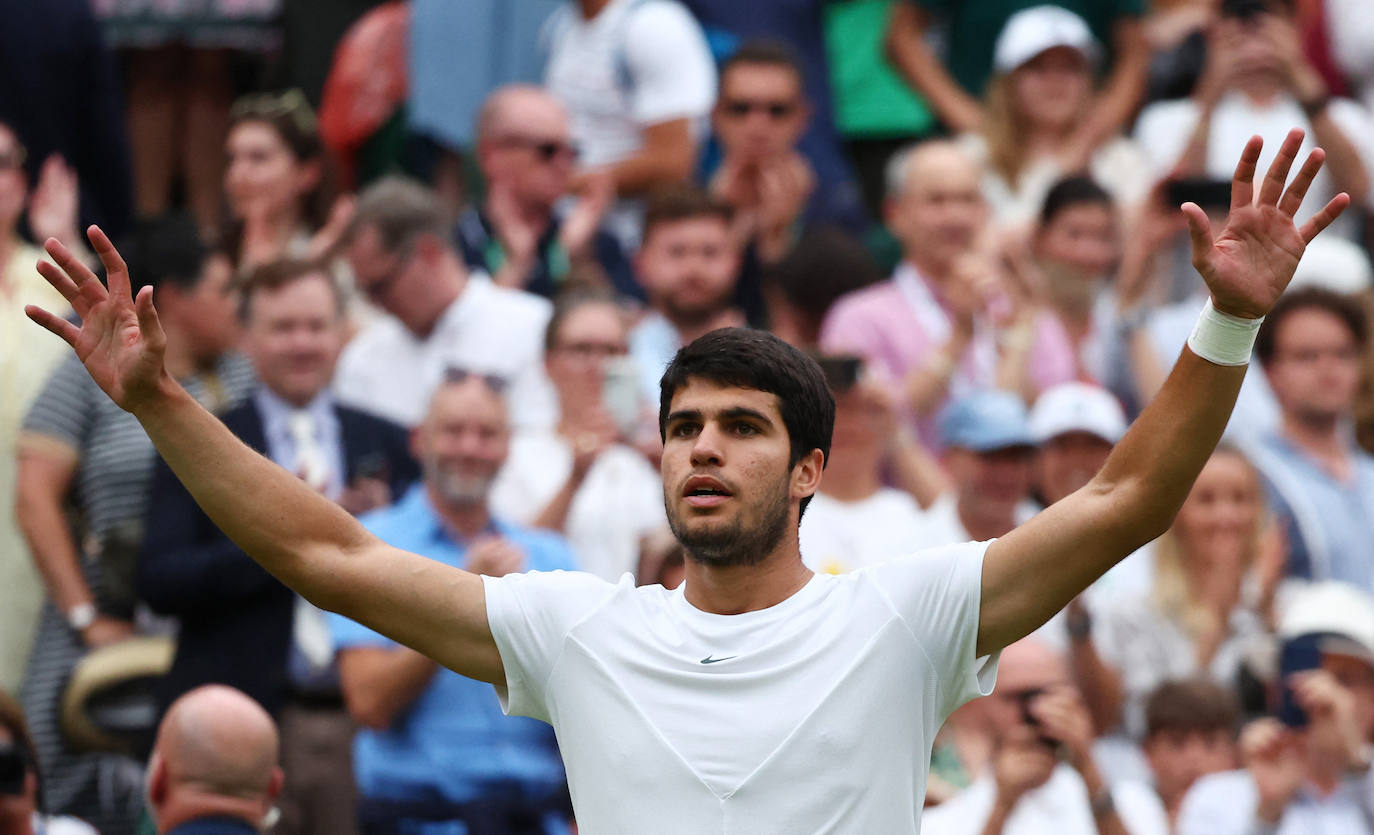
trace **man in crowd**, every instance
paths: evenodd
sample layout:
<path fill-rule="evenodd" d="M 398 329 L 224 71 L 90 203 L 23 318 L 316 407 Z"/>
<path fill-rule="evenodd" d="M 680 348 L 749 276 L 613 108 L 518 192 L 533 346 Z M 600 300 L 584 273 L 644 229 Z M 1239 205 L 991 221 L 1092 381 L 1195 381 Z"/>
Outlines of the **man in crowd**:
<path fill-rule="evenodd" d="M 645 212 L 643 242 L 635 261 L 636 272 L 649 295 L 651 310 L 630 333 L 630 349 L 640 374 L 645 401 L 658 402 L 660 377 L 678 349 L 704 334 L 721 327 L 743 325 L 744 317 L 734 305 L 741 261 L 739 251 L 731 232 L 731 211 L 729 206 L 695 187 L 682 185 L 662 190 L 652 197 Z"/>
<path fill-rule="evenodd" d="M 1154 779 L 1154 786 L 1172 824 L 1176 823 L 1183 799 L 1190 786 L 1207 775 L 1235 768 L 1237 755 L 1236 738 L 1239 706 L 1233 693 L 1205 677 L 1163 683 L 1152 693 L 1146 703 L 1146 731 L 1142 747 Z"/>
<path fill-rule="evenodd" d="M 715 93 L 716 80 L 714 63 L 700 26 L 677 0 L 567 0 L 546 25 L 549 52 L 544 81 L 548 90 L 568 108 L 573 139 L 582 154 L 582 170 L 574 184 L 577 191 L 592 177 L 605 173 L 622 199 L 638 197 L 657 187 L 690 179 Z M 627 248 L 638 243 L 641 207 L 634 201 L 621 200 L 607 221 Z"/>
<path fill-rule="evenodd" d="M 550 302 L 523 291 L 497 286 L 483 273 L 469 272 L 452 241 L 448 221 L 435 195 L 416 183 L 391 177 L 372 185 L 360 195 L 354 218 L 342 242 L 359 290 L 373 303 L 392 315 L 371 325 L 350 342 L 341 357 L 335 386 L 341 401 L 410 427 L 420 421 L 430 394 L 448 366 L 456 366 L 498 375 L 510 382 L 513 423 L 519 426 L 549 426 L 556 417 L 552 394 L 542 370 L 542 333 L 551 310 Z"/>
<path fill-rule="evenodd" d="M 1032 398 L 1042 389 L 1074 377 L 1073 346 L 1056 318 L 1035 306 L 1025 288 L 1010 279 L 984 240 L 988 211 L 981 192 L 979 166 L 955 144 L 942 140 L 923 143 L 895 158 L 889 170 L 887 220 L 901 244 L 904 259 L 890 279 L 838 300 L 822 327 L 821 346 L 827 352 L 860 354 L 893 389 L 909 415 L 915 415 L 923 440 L 932 450 L 939 447 L 934 418 L 949 399 L 974 389 L 998 387 Z"/>
<path fill-rule="evenodd" d="M 1280 621 L 1280 635 L 1290 640 L 1318 639 L 1319 667 L 1292 673 L 1280 686 L 1289 691 L 1302 718 L 1288 714 L 1256 720 L 1242 731 L 1240 746 L 1244 769 L 1201 778 L 1184 798 L 1178 820 L 1178 835 L 1248 835 L 1253 832 L 1292 835 L 1325 832 L 1359 835 L 1374 833 L 1374 773 L 1371 769 L 1371 740 L 1374 736 L 1374 597 L 1347 584 L 1325 581 L 1300 590 L 1290 601 Z"/>
<path fill-rule="evenodd" d="M 360 818 L 364 831 L 427 821 L 460 821 L 471 835 L 545 832 L 544 823 L 557 818 L 567 802 L 563 768 L 550 727 L 530 719 L 507 719 L 490 687 L 462 676 L 346 617 L 331 616 L 344 695 L 349 711 L 361 726 L 353 747 L 360 802 Z M 573 560 L 561 537 L 508 523 L 492 516 L 488 503 L 489 490 L 507 455 L 510 437 L 501 382 L 472 372 L 454 371 L 435 390 L 427 415 L 413 435 L 414 453 L 423 466 L 424 480 L 392 507 L 367 516 L 365 523 L 380 539 L 445 564 L 492 578 L 527 571 L 572 570 Z"/>
<path fill-rule="evenodd" d="M 161 722 L 148 770 L 147 785 L 148 810 L 155 822 L 157 835 L 253 835 L 271 824 L 273 804 L 283 788 L 284 776 L 278 762 L 278 736 L 271 718 L 254 700 L 228 686 L 208 685 L 191 691 L 174 702 Z"/>
<path fill-rule="evenodd" d="M 1285 296 L 1267 318 L 1254 348 L 1282 413 L 1279 430 L 1256 439 L 1247 449 L 1266 481 L 1274 511 L 1287 536 L 1291 552 L 1288 559 L 1288 573 L 1306 579 L 1347 581 L 1374 593 L 1374 537 L 1370 537 L 1370 520 L 1374 518 L 1374 458 L 1359 448 L 1349 434 L 1368 336 L 1367 318 L 1359 301 L 1323 289 L 1305 287 Z"/>
<path fill-rule="evenodd" d="M 578 152 L 572 141 L 566 109 L 541 87 L 519 84 L 499 88 L 486 99 L 477 120 L 475 158 L 488 188 L 482 204 L 469 207 L 458 220 L 457 239 L 468 269 L 489 274 L 497 285 L 525 290 L 551 299 L 577 266 L 593 264 L 603 270 L 618 293 L 635 298 L 644 298 L 617 239 L 599 227 L 615 193 L 608 177 L 591 178 L 569 211 L 561 211 L 558 202 L 567 195 Z"/>
<path fill-rule="evenodd" d="M 1092 721 L 1071 681 L 1064 657 L 1029 637 L 1005 649 L 1000 660 L 998 690 L 979 708 L 988 714 L 996 748 L 990 773 L 979 775 L 971 786 L 926 813 L 921 828 L 923 835 L 938 835 L 976 832 L 985 835 L 1019 835 L 1052 831 L 1064 835 L 1166 835 L 1169 830 L 1163 807 L 1147 786 L 1131 782 L 1109 782 L 1103 775 L 1094 754 Z"/>
<path fill-rule="evenodd" d="M 324 614 L 291 592 L 239 550 L 197 506 L 166 465 L 159 461 L 152 480 L 149 505 L 158 520 L 148 526 L 138 572 L 140 596 L 157 610 L 180 618 L 176 656 L 161 688 L 163 706 L 204 683 L 227 683 L 254 698 L 280 721 L 284 764 L 288 777 L 280 833 L 347 833 L 354 828 L 353 783 L 349 763 L 353 727 L 344 709 Z M 343 300 L 328 270 L 310 263 L 276 262 L 257 269 L 241 287 L 240 317 L 244 330 L 244 346 L 261 384 L 249 400 L 221 418 L 237 436 L 355 515 L 390 502 L 418 477 L 418 469 L 408 452 L 406 431 L 393 423 L 336 403 L 329 387 L 344 338 Z"/>

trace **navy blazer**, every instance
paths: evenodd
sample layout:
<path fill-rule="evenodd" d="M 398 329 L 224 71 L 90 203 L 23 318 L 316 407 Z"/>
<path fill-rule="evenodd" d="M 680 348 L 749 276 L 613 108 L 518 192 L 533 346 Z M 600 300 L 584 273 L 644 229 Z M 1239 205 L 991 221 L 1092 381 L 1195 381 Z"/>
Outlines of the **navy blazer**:
<path fill-rule="evenodd" d="M 180 629 L 173 665 L 159 688 L 161 708 L 197 686 L 212 683 L 226 684 L 244 691 L 276 716 L 288 692 L 287 666 L 292 639 L 295 594 L 235 546 L 196 504 L 162 458 L 157 459 L 151 483 L 144 542 L 137 569 L 138 596 L 158 612 L 178 616 Z M 398 499 L 419 476 L 418 466 L 410 455 L 407 431 L 393 422 L 353 409 L 336 405 L 346 469 L 344 483 L 349 484 L 362 474 L 387 481 L 393 497 Z M 221 416 L 225 425 L 248 446 L 265 454 L 267 450 L 263 419 L 252 398 Z"/>

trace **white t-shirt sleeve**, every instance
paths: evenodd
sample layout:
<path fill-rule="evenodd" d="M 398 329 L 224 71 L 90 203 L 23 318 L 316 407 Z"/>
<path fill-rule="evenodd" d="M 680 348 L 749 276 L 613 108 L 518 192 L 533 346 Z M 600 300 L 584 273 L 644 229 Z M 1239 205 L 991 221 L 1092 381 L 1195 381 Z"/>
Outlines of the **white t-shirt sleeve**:
<path fill-rule="evenodd" d="M 1134 136 L 1135 144 L 1146 156 L 1151 181 L 1157 181 L 1171 172 L 1177 164 L 1197 123 L 1198 113 L 1196 105 L 1189 99 L 1155 102 L 1144 109 L 1138 121 Z"/>
<path fill-rule="evenodd" d="M 716 87 L 715 66 L 703 32 L 689 12 L 677 2 L 650 2 L 635 10 L 626 28 L 625 49 L 626 67 L 631 77 L 631 114 L 640 125 L 649 125 L 682 118 L 699 119 L 705 117 L 713 106 Z"/>
<path fill-rule="evenodd" d="M 588 573 L 560 571 L 549 572 L 532 571 L 524 574 L 509 574 L 499 578 L 483 576 L 488 622 L 502 660 L 506 679 L 505 686 L 494 685 L 503 710 L 508 715 L 526 716 L 549 722 L 551 718 L 546 695 L 547 685 L 571 629 L 604 602 L 617 587 Z"/>
<path fill-rule="evenodd" d="M 1111 785 L 1112 800 L 1129 835 L 1169 835 L 1170 829 L 1167 813 L 1158 795 L 1148 786 L 1128 781 L 1123 781 Z"/>
<path fill-rule="evenodd" d="M 996 678 L 998 653 L 980 658 L 975 656 L 981 600 L 982 566 L 988 542 L 975 543 L 969 542 L 919 552 L 870 569 L 879 587 L 888 597 L 937 672 L 940 721 L 973 697 L 991 694 Z"/>

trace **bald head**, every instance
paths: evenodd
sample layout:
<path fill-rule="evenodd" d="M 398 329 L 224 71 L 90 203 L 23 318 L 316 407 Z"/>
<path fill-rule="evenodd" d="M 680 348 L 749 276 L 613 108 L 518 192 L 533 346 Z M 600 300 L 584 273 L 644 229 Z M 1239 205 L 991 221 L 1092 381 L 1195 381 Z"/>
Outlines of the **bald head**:
<path fill-rule="evenodd" d="M 1070 683 L 1070 669 L 1066 657 L 1044 642 L 1034 638 L 1025 638 L 1003 649 L 999 662 L 997 688 L 1009 692 L 1047 688 Z"/>
<path fill-rule="evenodd" d="M 576 159 L 567 111 L 557 100 L 542 88 L 530 85 L 508 85 L 498 89 L 488 97 L 480 112 L 477 123 L 477 162 L 491 189 L 509 197 L 532 219 L 547 216 L 555 202 L 567 192 Z"/>
<path fill-rule="evenodd" d="M 477 125 L 477 138 L 479 142 L 527 128 L 533 119 L 535 127 L 550 125 L 558 126 L 566 130 L 567 114 L 560 102 L 541 87 L 527 84 L 513 84 L 498 88 L 485 101 L 479 113 Z"/>
<path fill-rule="evenodd" d="M 902 245 L 905 258 L 915 263 L 928 278 L 941 282 L 956 258 L 972 249 L 987 220 L 987 206 L 982 194 L 982 170 L 977 161 L 951 140 L 931 140 L 916 145 L 898 154 L 890 164 L 887 173 L 887 223 Z"/>
<path fill-rule="evenodd" d="M 171 784 L 191 788 L 202 794 L 253 800 L 269 795 L 278 758 L 278 736 L 273 720 L 261 706 L 240 691 L 224 686 L 212 685 L 195 689 L 175 701 L 169 709 L 159 728 L 154 755 L 159 757 Z"/>

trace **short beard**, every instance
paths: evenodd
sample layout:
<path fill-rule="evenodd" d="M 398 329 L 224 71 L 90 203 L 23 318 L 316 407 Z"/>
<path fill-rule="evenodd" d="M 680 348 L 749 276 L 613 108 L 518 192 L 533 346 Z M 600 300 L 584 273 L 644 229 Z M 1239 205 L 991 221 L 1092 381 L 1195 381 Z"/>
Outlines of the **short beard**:
<path fill-rule="evenodd" d="M 423 462 L 423 479 L 446 501 L 454 505 L 464 506 L 485 504 L 494 477 L 476 476 L 453 472 L 445 469 L 433 460 L 427 460 Z"/>
<path fill-rule="evenodd" d="M 746 529 L 744 520 L 737 516 L 733 524 L 693 532 L 676 511 L 676 502 L 665 502 L 669 524 L 674 535 L 684 548 L 687 558 L 700 564 L 715 567 L 759 565 L 776 548 L 786 534 L 790 518 L 786 476 L 782 488 L 776 494 L 776 499 L 765 506 L 759 524 Z"/>

